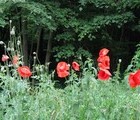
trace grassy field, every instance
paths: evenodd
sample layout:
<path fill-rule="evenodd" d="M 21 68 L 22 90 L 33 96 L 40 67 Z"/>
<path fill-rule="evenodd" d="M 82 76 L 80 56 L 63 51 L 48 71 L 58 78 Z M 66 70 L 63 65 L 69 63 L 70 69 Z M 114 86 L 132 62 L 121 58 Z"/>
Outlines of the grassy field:
<path fill-rule="evenodd" d="M 88 71 L 84 73 L 83 77 L 79 78 L 75 77 L 75 75 L 70 76 L 70 77 L 67 81 L 67 85 L 64 89 L 54 88 L 54 82 L 52 82 L 50 75 L 44 74 L 40 74 L 39 79 L 38 85 L 36 87 L 32 87 L 29 84 L 28 79 L 24 79 L 12 77 L 7 75 L 0 74 L 1 80 L 0 104 L 0 119 L 3 120 L 140 120 L 140 89 L 137 87 L 136 89 L 132 89 L 129 87 L 127 77 L 120 83 L 115 79 L 111 79 L 106 81 L 102 81 L 95 79 L 95 75 Z"/>

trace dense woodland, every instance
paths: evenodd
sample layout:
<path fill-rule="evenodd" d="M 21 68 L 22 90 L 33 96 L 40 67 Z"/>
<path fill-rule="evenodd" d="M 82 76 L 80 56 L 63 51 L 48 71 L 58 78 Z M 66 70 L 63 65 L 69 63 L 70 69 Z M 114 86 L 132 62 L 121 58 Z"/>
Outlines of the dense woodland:
<path fill-rule="evenodd" d="M 46 64 L 51 63 L 51 68 L 55 67 L 55 63 L 62 60 L 67 61 L 69 64 L 73 59 L 82 62 L 88 58 L 91 58 L 96 61 L 98 54 L 99 50 L 105 47 L 109 49 L 111 58 L 112 71 L 114 71 L 118 62 L 118 59 L 122 59 L 121 69 L 125 70 L 127 66 L 130 62 L 136 50 L 136 46 L 139 42 L 140 38 L 140 0 L 0 0 L 0 41 L 8 42 L 10 38 L 9 33 L 11 29 L 15 29 L 16 33 L 16 38 L 21 37 L 23 49 L 24 61 L 25 65 L 29 65 L 32 64 L 33 58 L 33 52 L 37 52 L 36 53 L 41 64 Z M 1 54 L 3 53 L 3 49 L 1 46 Z M 10 26 L 10 21 L 11 23 L 12 26 Z"/>

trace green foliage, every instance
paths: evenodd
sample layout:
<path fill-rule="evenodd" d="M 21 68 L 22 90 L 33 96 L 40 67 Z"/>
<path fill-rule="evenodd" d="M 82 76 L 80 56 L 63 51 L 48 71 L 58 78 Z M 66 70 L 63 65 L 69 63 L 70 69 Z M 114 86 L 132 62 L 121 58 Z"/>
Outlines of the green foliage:
<path fill-rule="evenodd" d="M 140 20 L 139 20 L 137 25 L 133 25 L 132 28 L 133 31 L 136 31 L 140 32 Z"/>
<path fill-rule="evenodd" d="M 84 64 L 80 64 L 81 72 L 76 72 L 72 69 L 70 70 L 70 74 L 65 83 L 66 87 L 62 89 L 58 88 L 55 88 L 55 79 L 54 74 L 55 70 L 49 75 L 48 66 L 41 65 L 36 63 L 37 57 L 34 53 L 34 63 L 32 67 L 32 76 L 29 78 L 21 78 L 20 74 L 18 74 L 17 70 L 19 66 L 11 64 L 11 58 L 7 61 L 4 62 L 4 65 L 0 65 L 0 111 L 0 115 L 1 119 L 22 120 L 31 120 L 38 119 L 45 120 L 56 119 L 60 120 L 79 119 L 83 120 L 104 119 L 106 120 L 111 119 L 120 119 L 125 120 L 138 119 L 140 111 L 139 110 L 140 104 L 139 87 L 133 90 L 129 88 L 127 75 L 121 84 L 117 81 L 120 79 L 119 74 L 120 69 L 120 65 L 118 65 L 116 75 L 108 80 L 102 81 L 97 78 L 97 70 L 92 59 L 88 58 L 87 59 Z M 5 51 L 13 56 L 12 52 L 20 54 L 20 49 L 14 48 L 16 43 L 16 39 L 10 39 L 13 41 L 9 41 L 9 46 L 6 47 L 5 43 L 1 41 L 1 45 L 5 45 Z M 62 46 L 62 51 L 65 51 L 61 53 L 60 51 L 61 57 L 67 55 L 65 59 L 74 55 L 74 50 L 77 49 L 70 44 L 67 44 L 67 48 Z M 91 55 L 81 48 L 79 48 L 79 56 L 84 57 Z M 7 47 L 9 48 L 11 47 L 15 50 L 7 51 Z M 60 47 L 55 49 L 58 52 Z M 67 50 L 70 53 L 65 54 Z M 23 70 L 23 73 L 29 71 Z M 21 65 L 23 64 L 22 60 L 20 64 Z M 22 49 L 21 46 L 17 47 Z M 64 82 L 63 79 L 59 78 Z"/>
<path fill-rule="evenodd" d="M 3 27 L 7 24 L 5 20 L 2 18 L 0 18 L 0 26 Z"/>
<path fill-rule="evenodd" d="M 59 47 L 55 47 L 54 46 L 53 51 L 57 53 L 53 56 L 57 59 L 55 60 L 58 61 L 62 59 L 66 59 L 70 57 L 74 56 L 74 49 L 75 49 L 73 45 L 69 44 L 67 45 L 66 45 Z"/>
<path fill-rule="evenodd" d="M 72 32 L 64 32 L 66 33 L 59 34 L 54 38 L 58 41 L 62 41 L 62 40 L 67 42 L 71 42 L 75 40 L 76 39 L 72 36 L 74 36 Z"/>
<path fill-rule="evenodd" d="M 128 9 L 139 9 L 140 7 L 140 1 L 138 0 L 128 0 L 130 1 L 126 0 L 123 0 L 119 2 L 117 8 L 118 10 L 125 11 Z"/>
<path fill-rule="evenodd" d="M 52 17 L 50 13 L 51 12 L 48 12 L 45 6 L 45 5 L 38 3 L 32 2 L 28 2 L 23 4 L 22 3 L 17 5 L 17 7 L 19 7 L 23 10 L 20 12 L 24 15 L 25 14 L 27 15 L 22 17 L 24 17 L 28 20 L 36 24 L 37 25 L 45 26 L 52 30 L 55 30 L 56 28 L 55 22 L 54 22 Z"/>
<path fill-rule="evenodd" d="M 81 23 L 78 30 L 79 34 L 79 38 L 80 40 L 84 38 L 86 35 L 91 34 L 93 33 L 91 32 L 98 32 L 102 29 L 104 29 L 108 26 L 114 25 L 119 28 L 123 26 L 126 23 L 133 20 L 134 19 L 134 15 L 130 12 L 125 12 L 127 13 L 119 14 L 113 15 L 115 14 L 105 16 L 101 15 L 103 16 L 97 16 L 92 19 L 88 21 L 81 21 Z M 90 36 L 92 35 L 88 36 L 89 39 L 93 37 Z"/>
<path fill-rule="evenodd" d="M 85 51 L 82 47 L 78 48 L 78 49 L 71 44 L 66 44 L 68 45 L 64 45 L 60 47 L 61 46 L 57 47 L 54 47 L 53 50 L 54 54 L 55 53 L 54 57 L 55 57 L 57 62 L 64 59 L 66 60 L 67 59 L 72 58 L 79 59 L 77 60 L 84 58 L 91 58 L 92 57 L 91 53 L 89 53 L 86 49 Z"/>
<path fill-rule="evenodd" d="M 88 72 L 84 71 L 85 72 L 83 77 L 79 79 L 72 76 L 68 79 L 74 83 L 72 85 L 69 81 L 67 87 L 63 89 L 57 89 L 53 87 L 55 85 L 50 81 L 50 77 L 44 74 L 40 74 L 40 78 L 41 80 L 38 85 L 34 88 L 30 87 L 29 83 L 25 80 L 18 79 L 8 76 L 3 76 L 1 73 L 0 76 L 2 83 L 1 82 L 0 101 L 1 104 L 0 109 L 0 113 L 1 119 L 18 119 L 23 120 L 28 119 L 32 120 L 36 118 L 37 119 L 47 120 L 54 119 L 62 120 L 65 119 L 79 119 L 83 120 L 104 119 L 106 120 L 111 119 L 120 119 L 124 120 L 139 119 L 139 112 L 140 114 L 139 108 L 140 103 L 139 88 L 135 90 L 131 90 L 126 83 L 115 84 L 110 81 L 102 81 L 96 80 L 94 75 Z M 79 80 L 76 83 L 75 79 Z"/>
<path fill-rule="evenodd" d="M 87 58 L 91 58 L 92 56 L 92 55 L 89 51 L 84 49 L 82 47 L 78 48 L 78 49 L 75 53 L 77 57 L 80 56 L 78 57 Z"/>
<path fill-rule="evenodd" d="M 25 35 L 30 35 L 30 41 L 34 40 L 33 44 L 27 41 L 31 47 L 39 41 L 35 41 L 40 38 L 41 51 L 38 50 L 41 54 L 44 48 L 41 45 L 45 44 L 47 40 L 51 39 L 53 45 L 53 50 L 49 50 L 53 52 L 56 59 L 56 61 L 64 60 L 69 61 L 74 60 L 80 63 L 81 71 L 79 72 L 71 71 L 70 75 L 66 81 L 66 87 L 63 89 L 55 88 L 54 72 L 49 75 L 48 66 L 36 65 L 38 57 L 35 52 L 33 68 L 33 76 L 29 79 L 22 79 L 17 72 L 17 66 L 13 66 L 10 64 L 1 65 L 0 78 L 0 119 L 21 120 L 32 120 L 36 119 L 45 120 L 50 120 L 54 119 L 63 120 L 91 120 L 95 119 L 108 120 L 118 119 L 127 120 L 135 120 L 139 119 L 140 109 L 140 98 L 139 94 L 140 90 L 139 87 L 133 90 L 128 87 L 128 76 L 126 75 L 124 80 L 119 84 L 118 80 L 121 80 L 120 73 L 120 63 L 119 63 L 114 77 L 107 81 L 101 81 L 97 79 L 97 70 L 95 67 L 94 61 L 91 59 L 93 51 L 99 49 L 105 45 L 109 46 L 112 45 L 112 51 L 121 53 L 120 49 L 124 50 L 123 40 L 128 39 L 126 33 L 124 35 L 124 31 L 128 31 L 133 32 L 130 30 L 140 31 L 139 26 L 139 18 L 138 14 L 140 7 L 140 0 L 87 0 L 72 1 L 58 0 L 54 1 L 48 0 L 0 0 L 0 27 L 4 27 L 9 33 L 9 29 L 7 26 L 10 20 L 12 20 L 12 25 L 19 29 L 19 34 L 22 34 L 22 23 L 26 21 L 27 23 L 27 29 Z M 127 73 L 140 68 L 140 47 L 138 46 L 136 53 L 126 71 Z M 19 50 L 15 51 L 16 47 L 17 41 L 14 41 L 15 49 L 10 51 L 20 55 Z M 0 28 L 3 34 L 0 39 L 3 39 L 2 36 L 8 36 L 3 29 Z M 35 34 L 39 27 L 41 30 L 41 35 Z M 11 57 L 15 54 L 11 54 L 9 64 L 11 61 Z M 24 57 L 19 55 L 21 61 Z M 52 36 L 47 35 L 52 31 Z M 7 49 L 4 43 L 3 43 L 6 52 Z M 121 49 L 118 45 L 123 44 Z M 4 38 L 8 41 L 9 37 Z M 11 34 L 10 37 L 15 38 Z M 12 47 L 12 44 L 8 44 Z M 87 60 L 84 63 L 83 60 Z M 24 64 L 22 62 L 18 64 Z"/>
<path fill-rule="evenodd" d="M 22 34 L 22 25 L 23 21 L 27 21 L 27 37 L 28 35 L 30 40 L 35 42 L 28 42 L 29 46 L 38 46 L 36 45 L 32 45 L 37 43 L 39 47 L 39 45 L 46 43 L 49 38 L 49 31 L 52 31 L 52 35 L 51 40 L 53 48 L 48 51 L 53 51 L 56 53 L 53 57 L 57 58 L 57 61 L 61 59 L 67 59 L 72 56 L 74 56 L 80 53 L 78 49 L 79 47 L 87 51 L 88 49 L 88 53 L 82 51 L 83 57 L 91 57 L 91 52 L 96 49 L 101 47 L 106 46 L 113 49 L 111 50 L 116 52 L 124 51 L 123 46 L 122 48 L 118 47 L 120 51 L 113 46 L 115 41 L 115 45 L 121 44 L 126 47 L 128 42 L 129 44 L 129 39 L 126 34 L 131 34 L 133 31 L 138 32 L 140 31 L 139 17 L 140 1 L 138 0 L 96 0 L 85 0 L 71 1 L 59 0 L 53 1 L 47 0 L 22 0 L 24 1 L 18 0 L 0 0 L 0 26 L 7 28 L 8 21 L 11 19 L 16 27 L 18 28 L 19 34 Z M 36 34 L 39 27 L 43 33 L 40 34 Z M 38 38 L 43 39 L 41 44 L 37 42 Z M 44 49 L 38 47 L 40 52 L 45 52 L 42 50 L 48 48 L 42 48 Z M 67 46 L 68 43 L 72 46 Z M 93 45 L 96 46 L 96 48 L 93 48 Z M 58 43 L 61 41 L 62 45 Z"/>
<path fill-rule="evenodd" d="M 140 44 L 137 45 L 137 49 L 135 53 L 135 54 L 132 59 L 130 65 L 129 64 L 126 70 L 126 73 L 130 72 L 134 72 L 140 68 Z"/>

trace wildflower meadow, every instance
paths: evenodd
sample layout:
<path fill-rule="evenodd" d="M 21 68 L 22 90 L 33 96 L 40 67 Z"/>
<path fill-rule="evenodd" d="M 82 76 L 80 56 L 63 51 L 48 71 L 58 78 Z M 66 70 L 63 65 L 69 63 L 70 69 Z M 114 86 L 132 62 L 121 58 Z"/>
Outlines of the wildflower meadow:
<path fill-rule="evenodd" d="M 34 61 L 32 66 L 28 66 L 24 65 L 20 38 L 16 38 L 14 32 L 12 31 L 11 36 L 8 46 L 2 41 L 0 41 L 1 46 L 4 46 L 5 52 L 1 57 L 2 62 L 0 66 L 1 71 L 0 72 L 0 119 L 3 120 L 68 120 L 138 120 L 140 117 L 140 87 L 139 89 L 140 81 L 140 70 L 134 70 L 134 65 L 132 64 L 127 70 L 123 77 L 120 76 L 120 68 L 121 62 L 119 59 L 117 70 L 113 73 L 110 72 L 110 58 L 109 54 L 110 50 L 106 48 L 102 48 L 99 52 L 97 60 L 88 59 L 82 64 L 78 61 L 74 61 L 71 63 L 67 63 L 67 61 L 59 61 L 53 71 L 48 71 L 48 67 L 37 63 L 37 57 L 35 52 L 33 57 Z M 65 87 L 63 88 L 55 87 L 56 82 L 55 79 L 55 73 L 62 81 L 65 80 Z M 133 59 L 133 63 L 135 62 Z"/>
<path fill-rule="evenodd" d="M 0 0 L 0 120 L 140 120 L 140 42 L 140 0 L 53 0 Z"/>

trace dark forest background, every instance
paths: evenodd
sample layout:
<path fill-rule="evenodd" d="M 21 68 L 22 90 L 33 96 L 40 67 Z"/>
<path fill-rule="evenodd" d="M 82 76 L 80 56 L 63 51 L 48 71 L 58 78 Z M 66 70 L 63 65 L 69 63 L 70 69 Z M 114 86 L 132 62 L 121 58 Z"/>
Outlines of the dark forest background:
<path fill-rule="evenodd" d="M 139 44 L 140 36 L 140 0 L 0 0 L 0 41 L 8 42 L 10 38 L 10 30 L 15 25 L 16 37 L 21 36 L 23 49 L 24 61 L 25 64 L 28 65 L 32 64 L 33 58 L 33 52 L 37 53 L 40 63 L 46 65 L 50 62 L 50 68 L 54 69 L 57 62 L 63 60 L 69 62 L 69 63 L 74 60 L 84 62 L 87 58 L 91 58 L 96 61 L 98 54 L 99 50 L 104 47 L 110 49 L 111 67 L 112 71 L 116 70 L 118 59 L 122 59 L 121 70 L 124 71 L 130 63 L 131 60 L 136 50 L 136 45 Z M 12 19 L 12 24 L 11 28 L 9 23 Z M 3 49 L 1 46 L 1 56 L 3 53 Z"/>

